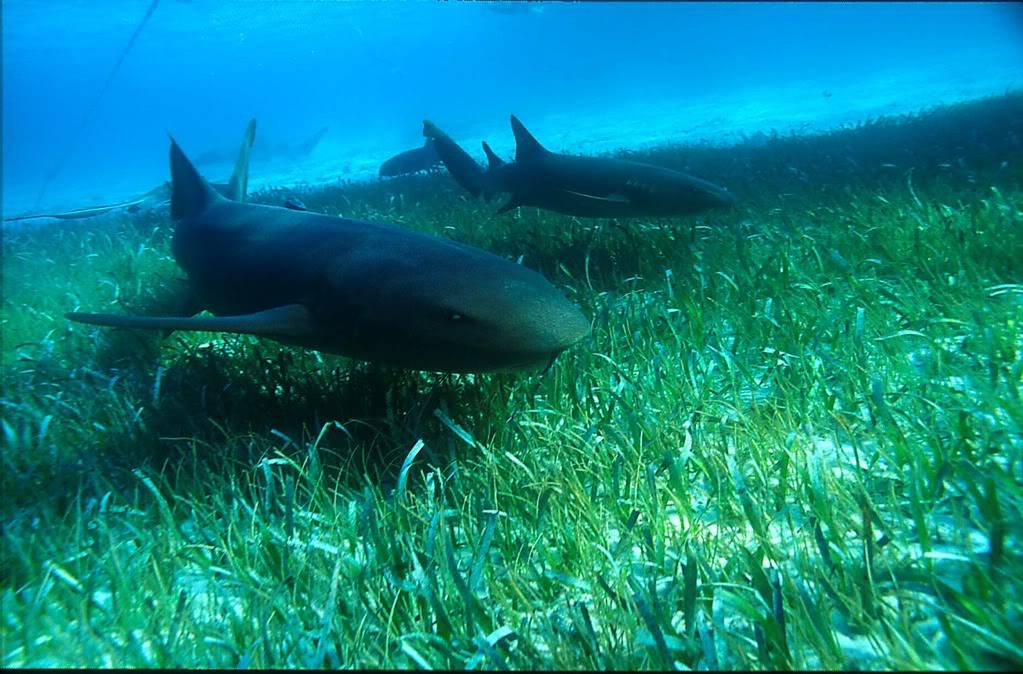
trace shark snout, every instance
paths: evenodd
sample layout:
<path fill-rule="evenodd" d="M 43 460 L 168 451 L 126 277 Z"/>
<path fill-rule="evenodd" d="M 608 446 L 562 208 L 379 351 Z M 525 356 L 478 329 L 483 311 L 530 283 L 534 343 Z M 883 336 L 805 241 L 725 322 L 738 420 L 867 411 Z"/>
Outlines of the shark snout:
<path fill-rule="evenodd" d="M 569 305 L 569 309 L 562 317 L 558 323 L 551 351 L 558 354 L 588 336 L 590 332 L 590 322 L 580 310 L 573 305 Z"/>
<path fill-rule="evenodd" d="M 512 318 L 515 324 L 510 331 L 516 334 L 515 338 L 522 351 L 540 357 L 552 357 L 567 349 L 587 336 L 590 331 L 590 322 L 577 306 L 560 296 L 546 298 L 540 306 L 534 306 Z"/>

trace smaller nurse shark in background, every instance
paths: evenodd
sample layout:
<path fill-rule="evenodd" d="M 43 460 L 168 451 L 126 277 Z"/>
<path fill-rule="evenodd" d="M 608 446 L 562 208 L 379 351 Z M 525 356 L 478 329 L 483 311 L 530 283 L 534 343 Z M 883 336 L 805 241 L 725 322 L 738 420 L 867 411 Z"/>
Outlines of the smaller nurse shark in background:
<path fill-rule="evenodd" d="M 553 153 L 542 146 L 513 114 L 510 119 L 516 142 L 516 159 L 509 163 L 499 158 L 484 141 L 483 148 L 488 157 L 489 167 L 485 172 L 460 148 L 438 143 L 437 150 L 454 178 L 473 195 L 481 193 L 487 200 L 496 192 L 511 193 L 509 201 L 496 212 L 502 213 L 520 206 L 532 206 L 579 217 L 650 217 L 692 214 L 734 204 L 734 197 L 724 188 L 703 180 L 668 168 L 627 160 Z M 424 135 L 444 133 L 424 126 Z M 459 172 L 451 170 L 452 164 L 459 166 Z"/>
<path fill-rule="evenodd" d="M 274 144 L 264 140 L 252 147 L 252 158 L 258 162 L 268 163 L 283 159 L 289 162 L 294 162 L 306 158 L 319 144 L 328 131 L 328 127 L 322 127 L 304 141 L 293 145 L 286 142 Z M 226 163 L 234 154 L 228 150 L 211 150 L 199 155 L 195 161 L 196 166 Z"/>
<path fill-rule="evenodd" d="M 263 205 L 245 204 L 225 198 L 207 183 L 172 139 L 170 153 L 172 181 L 171 219 L 176 223 L 172 244 L 175 259 L 187 274 L 194 303 L 176 315 L 154 317 L 70 312 L 66 317 L 77 322 L 124 328 L 231 332 L 267 337 L 280 342 L 405 369 L 445 372 L 481 372 L 549 366 L 558 354 L 588 334 L 590 325 L 582 313 L 539 273 L 481 249 L 396 226 Z M 194 316 L 206 308 L 214 316 Z"/>
<path fill-rule="evenodd" d="M 129 212 L 137 212 L 143 209 L 159 207 L 168 204 L 171 198 L 171 182 L 165 182 L 134 199 L 117 203 L 53 213 L 30 214 L 4 218 L 4 222 L 11 222 L 42 218 L 52 218 L 66 220 L 80 219 L 94 217 L 118 210 L 125 210 Z M 226 183 L 210 183 L 212 188 L 227 198 L 243 202 L 247 200 L 247 190 L 251 150 L 255 139 L 256 119 L 251 119 L 247 127 L 236 160 L 232 175 Z"/>
<path fill-rule="evenodd" d="M 432 140 L 428 138 L 423 146 L 402 152 L 388 159 L 381 166 L 378 174 L 382 177 L 391 177 L 430 170 L 443 165 L 441 158 L 437 153 Z"/>

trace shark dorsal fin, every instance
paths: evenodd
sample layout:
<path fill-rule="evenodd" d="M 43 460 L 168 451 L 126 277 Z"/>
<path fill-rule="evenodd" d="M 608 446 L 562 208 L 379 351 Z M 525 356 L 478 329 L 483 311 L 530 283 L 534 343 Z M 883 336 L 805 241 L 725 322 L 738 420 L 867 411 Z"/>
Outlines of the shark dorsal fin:
<path fill-rule="evenodd" d="M 172 183 L 171 206 L 171 219 L 175 220 L 197 216 L 213 203 L 223 199 L 198 172 L 194 166 L 171 136 L 170 158 Z"/>
<path fill-rule="evenodd" d="M 254 142 L 256 121 L 253 117 L 247 126 L 232 175 L 228 184 L 225 196 L 232 200 L 243 202 L 247 200 L 247 187 L 251 149 Z"/>
<path fill-rule="evenodd" d="M 515 115 L 511 115 L 510 119 L 512 128 L 516 143 L 516 161 L 527 160 L 549 153 L 524 126 L 521 122 Z"/>
<path fill-rule="evenodd" d="M 482 147 L 488 160 L 488 167 L 492 170 L 504 165 L 506 163 L 501 158 L 494 153 L 486 141 L 482 141 Z"/>

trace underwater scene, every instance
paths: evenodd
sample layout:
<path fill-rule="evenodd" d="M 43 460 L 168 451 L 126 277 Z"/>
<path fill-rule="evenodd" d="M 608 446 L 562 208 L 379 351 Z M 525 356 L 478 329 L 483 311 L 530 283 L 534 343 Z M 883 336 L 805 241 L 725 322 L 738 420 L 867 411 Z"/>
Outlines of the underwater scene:
<path fill-rule="evenodd" d="M 1023 10 L 1018 3 L 700 3 L 183 0 L 6 0 L 2 7 L 3 56 L 0 647 L 3 667 L 736 670 L 1020 670 L 1023 664 Z"/>

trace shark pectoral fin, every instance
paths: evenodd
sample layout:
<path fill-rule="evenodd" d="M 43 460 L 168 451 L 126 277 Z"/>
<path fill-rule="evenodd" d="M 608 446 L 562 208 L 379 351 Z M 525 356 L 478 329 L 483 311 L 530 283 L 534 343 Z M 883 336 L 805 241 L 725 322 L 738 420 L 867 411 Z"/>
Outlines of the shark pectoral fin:
<path fill-rule="evenodd" d="M 506 204 L 497 210 L 495 214 L 501 214 L 509 211 L 522 205 L 521 202 L 517 196 L 513 195 Z"/>
<path fill-rule="evenodd" d="M 565 189 L 563 189 L 558 191 L 560 191 L 578 198 L 605 202 L 620 203 L 630 203 L 631 200 L 625 194 L 617 193 L 612 193 L 602 196 L 587 194 Z"/>
<path fill-rule="evenodd" d="M 277 336 L 304 337 L 313 335 L 317 330 L 316 322 L 307 308 L 299 304 L 290 304 L 250 314 L 227 316 L 174 317 L 170 316 L 154 317 L 83 313 L 73 312 L 65 315 L 69 319 L 78 322 L 111 327 L 168 330 L 228 332 L 273 337 Z"/>
<path fill-rule="evenodd" d="M 207 307 L 195 292 L 188 279 L 176 278 L 173 284 L 164 287 L 162 291 L 158 296 L 161 303 L 173 305 L 171 317 L 192 317 L 201 312 Z M 161 338 L 166 339 L 175 331 L 169 328 L 161 330 Z"/>

